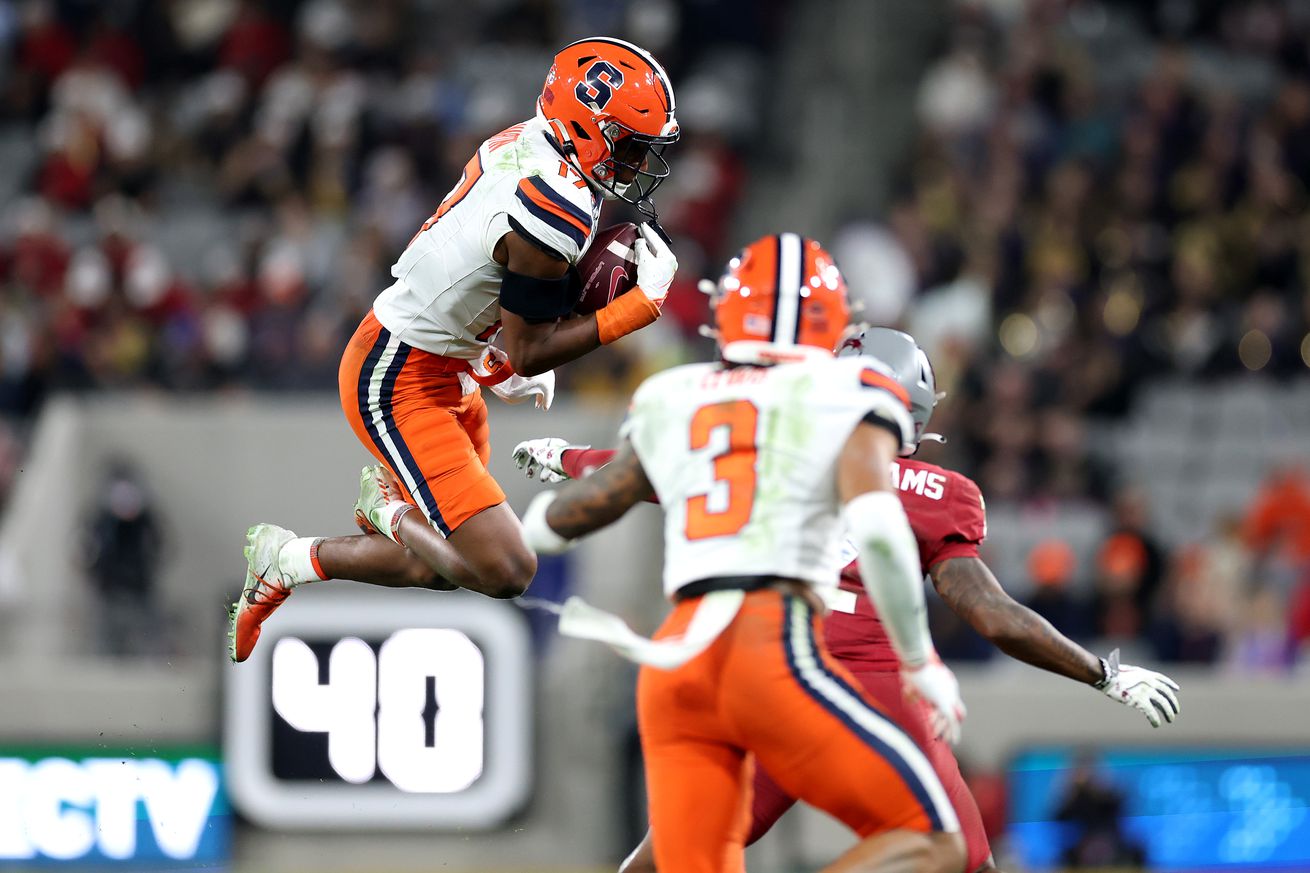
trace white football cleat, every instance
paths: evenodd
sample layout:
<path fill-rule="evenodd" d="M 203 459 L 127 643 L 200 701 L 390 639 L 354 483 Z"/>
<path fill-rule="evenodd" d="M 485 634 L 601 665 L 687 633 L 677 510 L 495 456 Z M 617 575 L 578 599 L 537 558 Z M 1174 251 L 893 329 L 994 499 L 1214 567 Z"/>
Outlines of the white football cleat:
<path fill-rule="evenodd" d="M 355 506 L 354 512 L 356 524 L 364 534 L 387 534 L 385 510 L 390 503 L 398 501 L 404 502 L 404 494 L 398 482 L 388 469 L 380 465 L 373 465 L 362 469 L 360 476 L 360 493 Z"/>
<path fill-rule="evenodd" d="M 257 524 L 247 530 L 247 544 L 244 551 L 247 562 L 247 572 L 243 589 L 236 601 L 230 608 L 229 654 L 233 662 L 242 662 L 248 658 L 259 638 L 262 624 L 285 600 L 292 590 L 279 566 L 279 557 L 282 547 L 296 536 L 293 532 L 272 524 Z"/>

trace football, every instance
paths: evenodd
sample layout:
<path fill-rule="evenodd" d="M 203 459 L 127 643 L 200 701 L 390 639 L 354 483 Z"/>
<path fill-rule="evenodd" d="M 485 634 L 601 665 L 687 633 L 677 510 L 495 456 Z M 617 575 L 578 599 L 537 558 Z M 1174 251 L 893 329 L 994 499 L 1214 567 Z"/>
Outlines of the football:
<path fill-rule="evenodd" d="M 590 247 L 578 262 L 576 268 L 580 277 L 581 293 L 573 311 L 586 315 L 604 307 L 614 299 L 635 287 L 637 273 L 633 247 L 639 236 L 636 224 L 622 223 L 598 231 Z"/>

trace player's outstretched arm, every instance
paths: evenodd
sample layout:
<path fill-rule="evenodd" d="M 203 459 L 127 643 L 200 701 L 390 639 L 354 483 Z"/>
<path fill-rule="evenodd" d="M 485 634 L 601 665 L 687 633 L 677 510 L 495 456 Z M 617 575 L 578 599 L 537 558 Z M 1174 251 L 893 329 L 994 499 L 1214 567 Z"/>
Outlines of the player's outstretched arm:
<path fill-rule="evenodd" d="M 1045 619 L 1009 596 L 983 561 L 976 556 L 947 558 L 930 568 L 930 575 L 938 593 L 952 610 L 1007 655 L 1039 668 L 1091 685 L 1112 698 L 1141 711 L 1155 727 L 1174 720 L 1179 712 L 1176 683 L 1163 674 L 1130 665 L 1119 665 L 1117 649 L 1107 660 L 1100 659 L 1063 635 Z"/>
<path fill-rule="evenodd" d="M 539 553 L 557 553 L 567 550 L 577 538 L 609 525 L 620 518 L 634 505 L 653 496 L 654 490 L 631 444 L 625 441 L 611 461 L 592 475 L 572 482 L 562 490 L 543 493 L 535 498 L 523 518 L 524 534 L 528 545 Z"/>
<path fill-rule="evenodd" d="M 935 588 L 945 603 L 979 633 L 1007 655 L 1042 669 L 1088 684 L 1095 684 L 1103 678 L 1100 660 L 1054 628 L 1046 619 L 1011 598 L 980 557 L 947 558 L 930 568 L 929 573 Z"/>
<path fill-rule="evenodd" d="M 502 333 L 500 341 L 516 373 L 531 378 L 577 358 L 657 320 L 675 274 L 678 262 L 665 242 L 642 225 L 642 237 L 635 246 L 638 287 L 592 314 L 574 318 L 564 318 L 570 311 L 568 263 L 533 244 L 515 231 L 508 232 L 497 245 L 494 258 L 508 268 L 501 290 Z"/>

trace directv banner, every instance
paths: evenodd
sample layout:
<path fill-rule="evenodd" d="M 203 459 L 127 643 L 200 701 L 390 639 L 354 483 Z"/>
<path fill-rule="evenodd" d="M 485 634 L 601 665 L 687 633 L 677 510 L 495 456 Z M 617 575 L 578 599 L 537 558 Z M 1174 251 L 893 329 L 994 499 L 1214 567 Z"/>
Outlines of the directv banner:
<path fill-rule="evenodd" d="M 50 866 L 65 863 L 110 865 L 133 869 L 225 861 L 230 856 L 230 815 L 221 780 L 221 767 L 213 750 L 155 749 L 143 753 L 82 749 L 0 748 L 0 867 Z"/>

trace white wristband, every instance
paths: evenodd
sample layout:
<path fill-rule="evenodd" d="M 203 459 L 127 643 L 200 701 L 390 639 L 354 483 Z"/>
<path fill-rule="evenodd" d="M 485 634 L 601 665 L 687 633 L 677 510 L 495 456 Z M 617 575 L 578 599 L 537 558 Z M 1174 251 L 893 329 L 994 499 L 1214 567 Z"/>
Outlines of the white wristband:
<path fill-rule="evenodd" d="M 546 520 L 546 512 L 558 495 L 558 491 L 546 491 L 537 495 L 530 504 L 522 519 L 524 543 L 537 554 L 559 554 L 569 550 L 575 545 L 576 541 L 563 538 L 550 527 Z"/>

